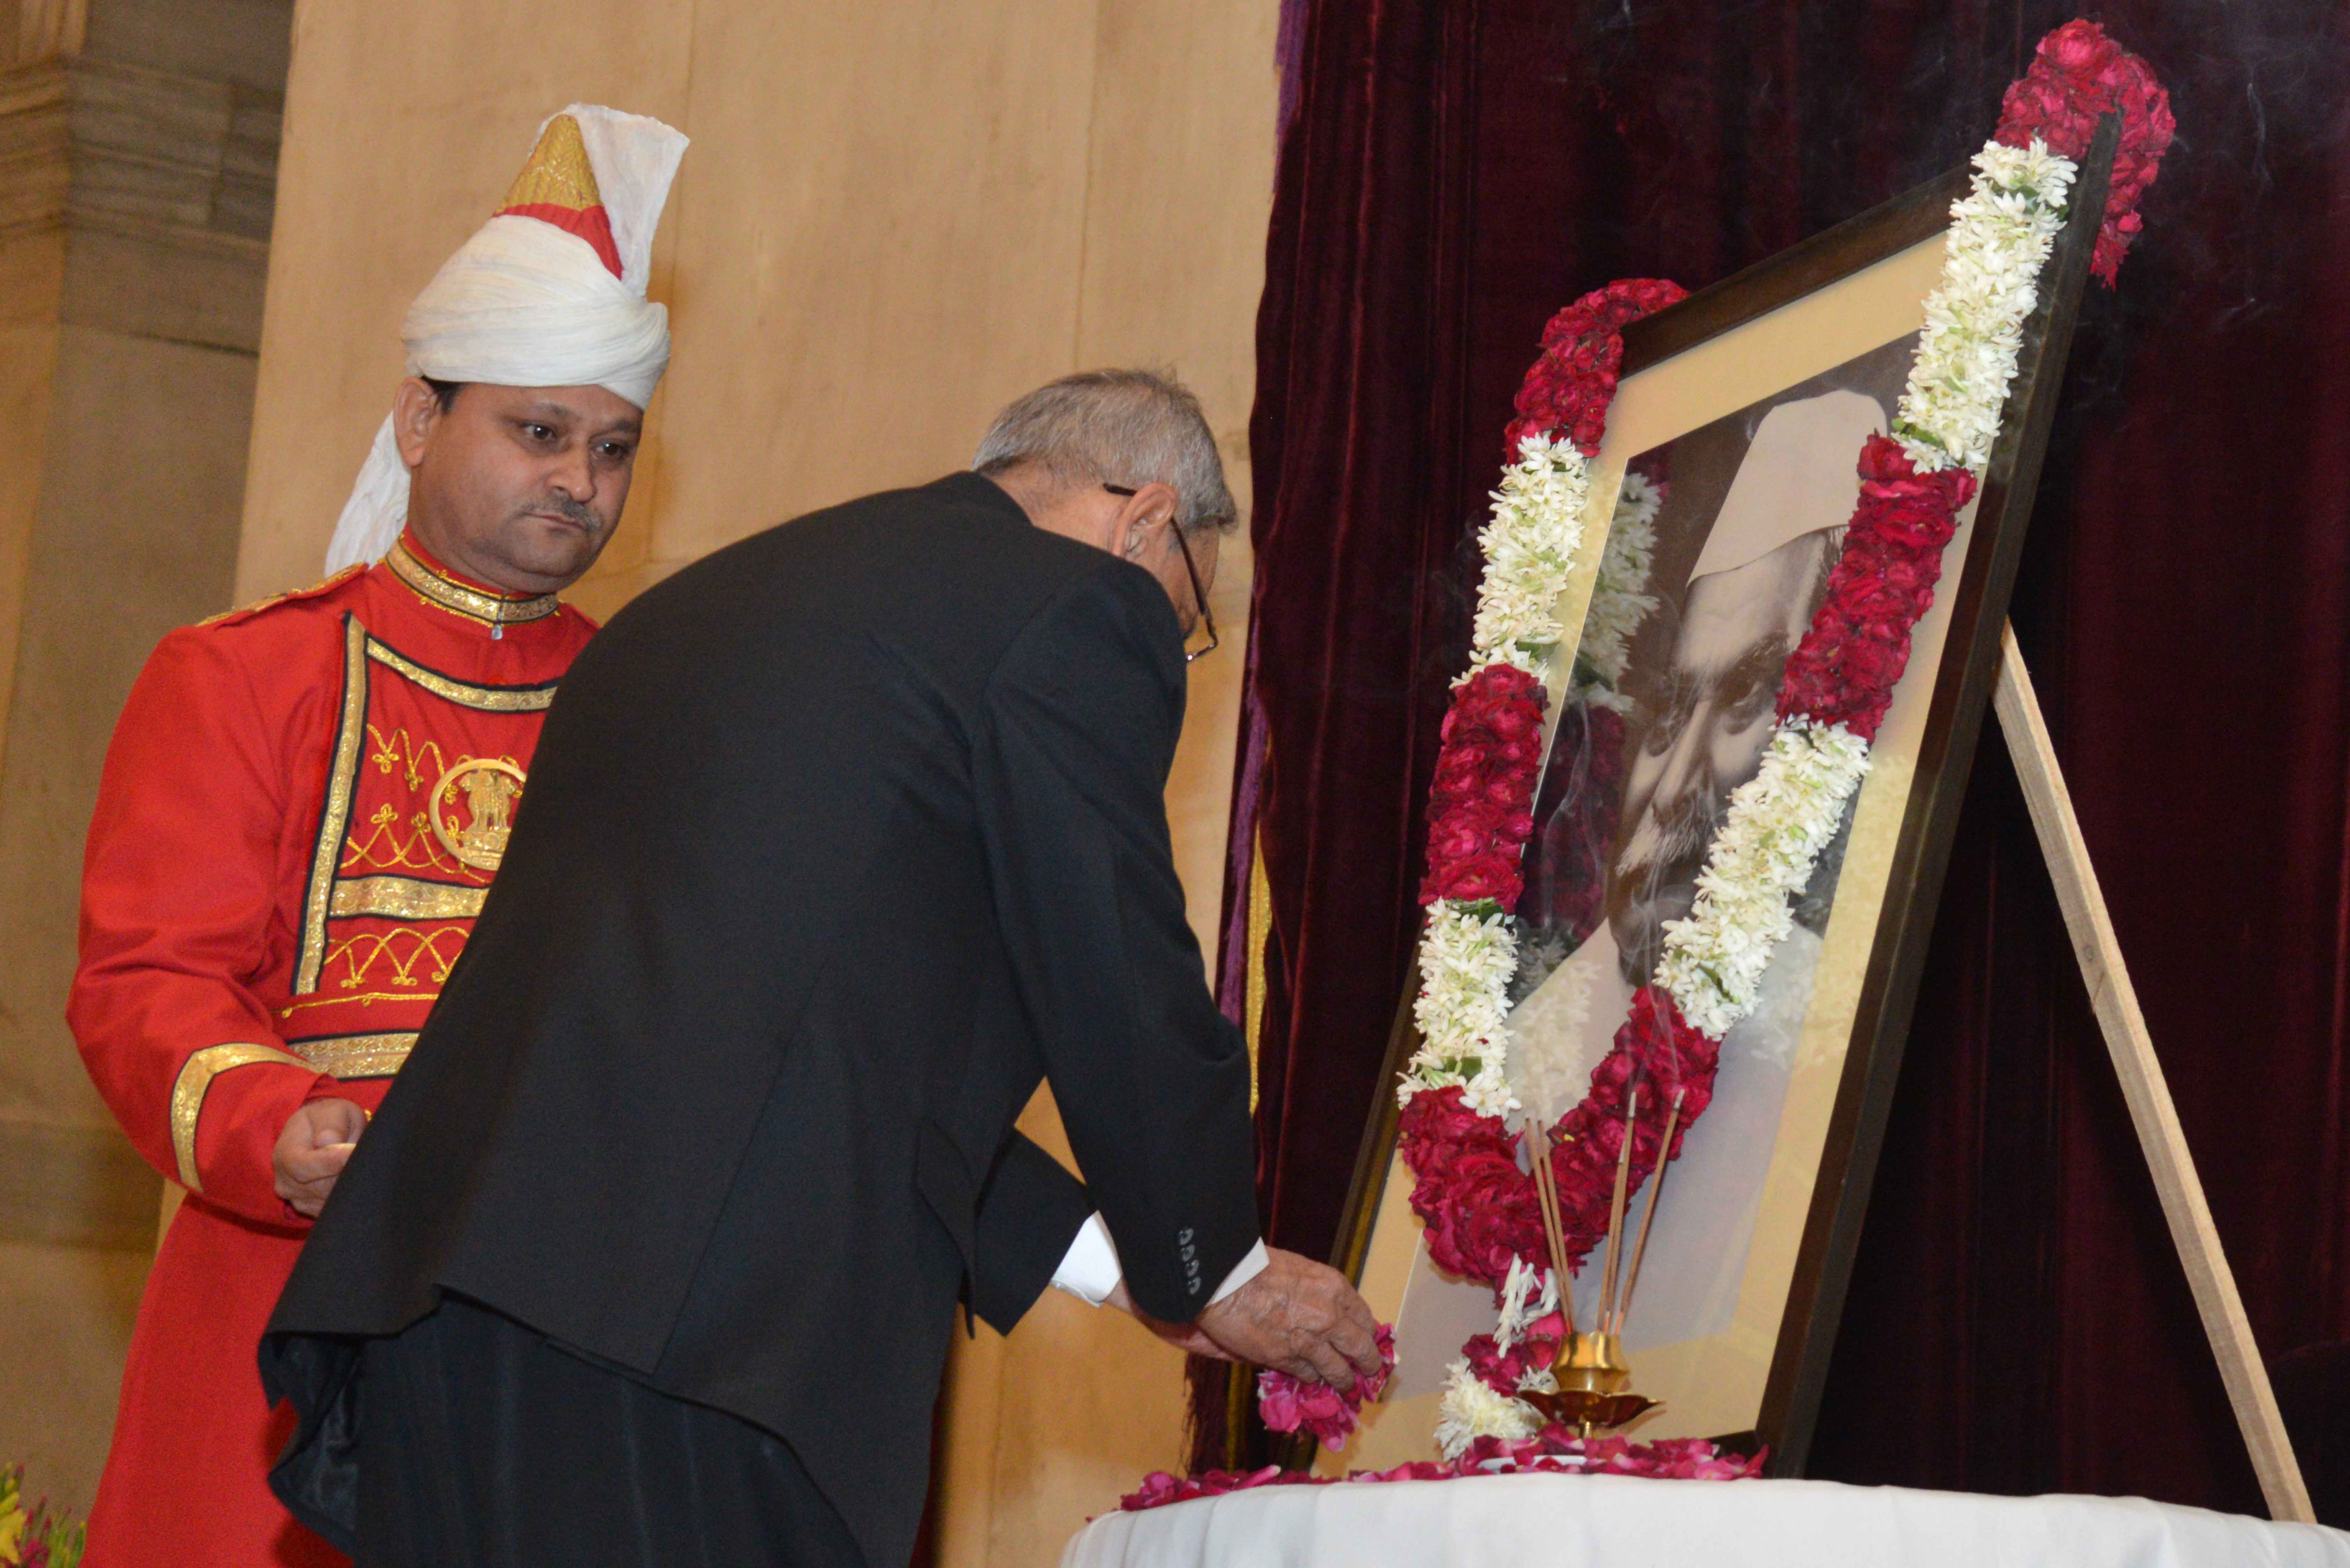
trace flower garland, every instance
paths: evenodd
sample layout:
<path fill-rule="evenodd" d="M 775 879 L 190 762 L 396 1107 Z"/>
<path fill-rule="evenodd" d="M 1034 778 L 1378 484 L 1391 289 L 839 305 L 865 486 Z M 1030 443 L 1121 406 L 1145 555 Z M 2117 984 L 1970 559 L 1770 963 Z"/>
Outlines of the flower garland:
<path fill-rule="evenodd" d="M 1516 938 L 1509 920 L 1523 889 L 1520 854 L 1533 829 L 1532 797 L 1539 772 L 1545 694 L 1539 674 L 1566 630 L 1555 613 L 1582 541 L 1590 457 L 1596 454 L 1622 358 L 1621 327 L 1685 296 L 1679 286 L 1659 279 L 1609 284 L 1559 312 L 1545 327 L 1543 350 L 1519 391 L 1507 439 L 1517 459 L 1505 468 L 1480 541 L 1488 562 L 1472 632 L 1471 662 L 1444 721 L 1430 810 L 1430 851 L 1419 900 L 1430 909 L 1420 958 L 1423 986 L 1414 1009 L 1423 1043 L 1406 1073 L 1409 1086 L 1460 1086 L 1464 1105 L 1495 1117 L 1515 1107 L 1503 1074 L 1508 983 L 1516 968 Z"/>
<path fill-rule="evenodd" d="M 1667 924 L 1663 954 L 1579 1105 L 1562 1120 L 1552 1159 L 1569 1250 L 1579 1259 L 1605 1232 L 1629 1085 L 1652 1085 L 1632 1136 L 1634 1184 L 1680 1149 L 1661 1147 L 1663 1106 L 1679 1098 L 1681 1133 L 1707 1108 L 1722 1035 L 1753 1009 L 1762 975 L 1792 924 L 1789 909 L 1866 773 L 1869 749 L 1908 658 L 1910 629 L 1931 602 L 1941 559 L 1995 437 L 2039 275 L 2062 223 L 2075 165 L 2101 112 L 2119 109 L 2125 131 L 2094 265 L 2110 285 L 2173 130 L 2166 98 L 2149 70 L 2089 23 L 2074 21 L 2043 39 L 2031 72 L 2006 94 L 2000 134 L 1977 155 L 1970 192 L 1953 207 L 1944 265 L 1892 433 L 1864 444 L 1858 504 L 1817 614 L 1786 667 L 1773 735 L 1756 776 L 1732 793 L 1687 918 Z M 1538 675 L 1566 629 L 1555 618 L 1621 360 L 1621 327 L 1682 296 L 1676 285 L 1640 279 L 1597 290 L 1554 317 L 1517 400 L 1507 466 L 1480 540 L 1487 558 L 1467 671 L 1456 683 L 1431 794 L 1418 1022 L 1424 1042 L 1402 1077 L 1399 1146 L 1416 1175 L 1412 1199 L 1436 1264 L 1495 1287 L 1503 1311 L 1497 1334 L 1472 1338 L 1453 1367 L 1439 1431 L 1455 1459 L 1491 1441 L 1539 1442 L 1541 1417 L 1514 1394 L 1546 1385 L 1548 1353 L 1565 1331 L 1532 1185 L 1502 1118 L 1517 1106 L 1507 1082 L 1507 1011 L 1519 957 L 1514 920 L 1547 697 Z M 1585 666 L 1608 688 L 1620 672 L 1629 605 L 1606 604 Z M 1651 504 L 1628 481 L 1617 516 Z"/>
<path fill-rule="evenodd" d="M 2091 270 L 2110 288 L 2126 251 L 2143 227 L 2137 205 L 2154 182 L 2176 127 L 2168 97 L 2148 65 L 2125 50 L 2094 24 L 2077 19 L 2051 32 L 2037 46 L 2033 66 L 2005 93 L 1997 140 L 2011 147 L 2026 147 L 2035 137 L 2064 156 L 2076 158 L 2086 151 L 2102 115 L 2115 111 L 2121 116 L 2121 134 Z"/>

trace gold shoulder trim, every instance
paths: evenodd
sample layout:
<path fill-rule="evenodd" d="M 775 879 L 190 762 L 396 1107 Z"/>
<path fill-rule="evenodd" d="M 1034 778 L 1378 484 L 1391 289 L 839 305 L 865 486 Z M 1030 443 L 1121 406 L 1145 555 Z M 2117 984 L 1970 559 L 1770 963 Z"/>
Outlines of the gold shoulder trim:
<path fill-rule="evenodd" d="M 511 597 L 472 588 L 434 572 L 396 540 L 385 557 L 386 564 L 404 585 L 436 607 L 494 627 L 534 621 L 556 613 L 561 603 L 554 593 L 529 597 Z"/>
<path fill-rule="evenodd" d="M 290 1043 L 290 1048 L 316 1070 L 341 1079 L 359 1079 L 394 1076 L 399 1072 L 419 1036 L 413 1032 L 324 1037 Z"/>
<path fill-rule="evenodd" d="M 190 1055 L 174 1083 L 170 1109 L 171 1129 L 180 1183 L 189 1193 L 202 1193 L 196 1160 L 196 1134 L 201 1109 L 212 1081 L 220 1074 L 244 1065 L 265 1062 L 284 1063 L 310 1071 L 317 1071 L 300 1058 L 274 1047 L 246 1043 L 228 1043 L 207 1047 Z"/>
<path fill-rule="evenodd" d="M 389 875 L 336 880 L 328 911 L 335 918 L 375 917 L 406 920 L 435 920 L 475 918 L 480 914 L 486 889 Z"/>
<path fill-rule="evenodd" d="M 220 612 L 197 622 L 197 626 L 211 626 L 244 618 L 286 602 L 317 597 L 340 585 L 368 569 L 364 563 L 352 565 L 313 585 L 268 596 L 248 604 Z"/>
<path fill-rule="evenodd" d="M 544 711 L 552 703 L 556 687 L 553 682 L 534 686 L 500 687 L 482 686 L 460 681 L 413 661 L 381 642 L 369 639 L 365 655 L 436 695 L 461 705 L 481 711 L 505 712 Z"/>
<path fill-rule="evenodd" d="M 347 614 L 345 629 L 344 686 L 327 793 L 305 898 L 302 944 L 293 991 L 297 995 L 316 991 L 326 953 L 326 927 L 336 873 L 352 808 L 356 773 L 365 734 L 368 690 L 366 652 L 370 640 L 359 619 Z"/>

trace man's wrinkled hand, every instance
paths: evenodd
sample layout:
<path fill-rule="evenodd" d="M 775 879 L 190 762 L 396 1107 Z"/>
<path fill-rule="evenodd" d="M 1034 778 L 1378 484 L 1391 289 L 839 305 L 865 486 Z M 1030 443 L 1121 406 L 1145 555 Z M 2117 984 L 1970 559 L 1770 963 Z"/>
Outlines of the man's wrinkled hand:
<path fill-rule="evenodd" d="M 1376 1374 L 1384 1364 L 1376 1344 L 1377 1321 L 1369 1307 L 1338 1271 L 1293 1252 L 1268 1248 L 1268 1266 L 1230 1295 L 1203 1310 L 1192 1328 L 1230 1358 L 1283 1371 L 1305 1381 L 1326 1383 L 1342 1390 L 1352 1386 L 1357 1376 Z"/>
<path fill-rule="evenodd" d="M 367 1114 L 359 1105 L 344 1099 L 328 1098 L 306 1103 L 290 1116 L 276 1140 L 273 1155 L 276 1193 L 303 1217 L 317 1218 L 367 1125 Z"/>

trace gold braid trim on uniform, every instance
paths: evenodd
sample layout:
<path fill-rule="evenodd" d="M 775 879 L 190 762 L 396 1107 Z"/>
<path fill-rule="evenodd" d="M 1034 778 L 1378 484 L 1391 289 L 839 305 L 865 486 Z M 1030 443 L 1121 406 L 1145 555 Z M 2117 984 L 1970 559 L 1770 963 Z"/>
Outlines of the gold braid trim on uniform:
<path fill-rule="evenodd" d="M 194 623 L 200 627 L 209 627 L 234 618 L 248 617 L 292 599 L 314 597 L 368 569 L 364 563 L 354 564 L 311 586 L 273 594 L 253 602 L 219 612 Z"/>
<path fill-rule="evenodd" d="M 528 597 L 510 597 L 465 587 L 432 570 L 396 540 L 384 559 L 395 576 L 414 592 L 439 607 L 494 627 L 530 622 L 556 613 L 561 603 L 554 593 Z"/>
<path fill-rule="evenodd" d="M 369 636 L 356 617 L 345 616 L 344 687 L 328 785 L 305 898 L 301 949 L 293 990 L 296 995 L 317 991 L 326 955 L 326 929 L 335 877 L 347 832 L 366 728 Z"/>
<path fill-rule="evenodd" d="M 375 917 L 406 920 L 440 920 L 478 918 L 486 891 L 485 888 L 461 886 L 396 876 L 379 876 L 338 879 L 334 887 L 328 912 L 336 918 Z"/>
<path fill-rule="evenodd" d="M 366 657 L 389 668 L 428 691 L 460 705 L 480 711 L 507 712 L 545 711 L 556 695 L 554 683 L 532 687 L 486 687 L 462 682 L 416 663 L 385 645 L 370 639 L 366 645 Z"/>
<path fill-rule="evenodd" d="M 291 1020 L 296 1012 L 310 1008 L 348 1004 L 370 1006 L 377 1002 L 421 1002 L 429 1005 L 438 1001 L 439 992 L 437 988 L 431 990 L 414 990 L 404 992 L 374 992 L 321 996 L 293 1002 L 277 1012 L 281 1019 Z"/>
<path fill-rule="evenodd" d="M 419 1036 L 416 1031 L 330 1037 L 289 1043 L 291 1049 L 317 1071 L 342 1079 L 380 1078 L 396 1075 Z"/>
<path fill-rule="evenodd" d="M 173 1085 L 170 1109 L 171 1129 L 180 1183 L 189 1193 L 202 1193 L 196 1161 L 196 1141 L 199 1115 L 211 1083 L 219 1074 L 248 1064 L 267 1062 L 285 1063 L 312 1073 L 317 1070 L 300 1058 L 275 1047 L 247 1043 L 228 1043 L 196 1051 L 186 1060 Z"/>

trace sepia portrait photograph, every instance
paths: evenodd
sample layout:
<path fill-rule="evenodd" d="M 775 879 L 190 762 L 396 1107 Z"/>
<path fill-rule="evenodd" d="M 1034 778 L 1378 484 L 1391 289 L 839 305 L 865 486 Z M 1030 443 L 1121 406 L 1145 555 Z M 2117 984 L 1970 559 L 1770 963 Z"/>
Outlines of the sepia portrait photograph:
<path fill-rule="evenodd" d="M 1918 343 L 1921 305 L 1942 250 L 1939 234 L 1892 251 L 1627 374 L 1598 458 L 1585 570 L 1561 607 L 1579 632 L 1555 657 L 1545 755 L 1524 857 L 1509 1029 L 1510 1129 L 1555 1125 L 1584 1098 L 1638 991 L 1655 974 L 1669 925 L 1690 915 L 1704 862 L 1735 789 L 1755 776 L 1772 735 L 1784 667 L 1818 607 L 1859 495 L 1854 455 L 1868 437 L 1888 432 Z M 1883 916 L 1912 897 L 1896 864 L 1952 611 L 1947 591 L 1919 624 L 1866 780 L 1791 911 L 1794 926 L 1762 976 L 1758 1007 L 1723 1037 L 1712 1100 L 1668 1170 L 1622 1338 L 1643 1390 L 1662 1403 L 1632 1429 L 1637 1438 L 1736 1435 L 1756 1429 L 1787 1324 L 1836 1101 L 1858 1040 L 1875 1027 L 1862 994 Z M 1362 1190 L 1363 1291 L 1397 1325 L 1397 1385 L 1342 1464 L 1394 1463 L 1430 1450 L 1430 1417 L 1463 1337 L 1494 1329 L 1492 1291 L 1437 1269 L 1420 1241 L 1404 1168 L 1382 1152 L 1387 1179 Z M 1604 1265 L 1595 1249 L 1573 1282 L 1577 1320 L 1592 1321 Z M 1971 540 L 1971 507 L 1943 557 L 1947 586 Z M 1636 1211 L 1650 1202 L 1653 1180 L 1630 1195 Z"/>

